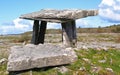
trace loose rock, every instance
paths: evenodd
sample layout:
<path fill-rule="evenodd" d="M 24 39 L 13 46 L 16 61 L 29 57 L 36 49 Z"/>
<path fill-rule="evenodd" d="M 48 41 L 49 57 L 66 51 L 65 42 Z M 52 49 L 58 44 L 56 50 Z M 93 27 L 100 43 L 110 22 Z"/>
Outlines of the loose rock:
<path fill-rule="evenodd" d="M 59 67 L 57 68 L 60 73 L 64 73 L 68 72 L 69 69 L 64 66 Z"/>
<path fill-rule="evenodd" d="M 78 70 L 85 71 L 86 71 L 86 68 L 84 67 L 80 67 L 80 69 Z"/>
<path fill-rule="evenodd" d="M 112 69 L 110 68 L 105 68 L 109 73 L 110 71 L 110 75 L 115 75 Z"/>
<path fill-rule="evenodd" d="M 11 53 L 8 59 L 8 63 L 7 68 L 8 71 L 18 71 L 30 69 L 35 68 L 39 68 L 51 66 L 63 65 L 64 64 L 69 64 L 77 60 L 77 57 L 74 51 L 71 49 L 70 48 L 68 49 L 54 45 L 48 44 L 43 44 L 45 45 L 41 44 L 37 45 L 28 44 L 30 45 L 22 46 L 15 46 L 11 48 Z"/>
<path fill-rule="evenodd" d="M 100 60 L 97 62 L 101 63 L 105 63 L 107 61 L 105 60 Z"/>
<path fill-rule="evenodd" d="M 92 67 L 91 72 L 94 73 L 98 73 L 101 69 L 101 67 Z"/>
<path fill-rule="evenodd" d="M 1 65 L 7 62 L 7 59 L 6 58 L 2 58 L 0 61 L 0 65 Z"/>

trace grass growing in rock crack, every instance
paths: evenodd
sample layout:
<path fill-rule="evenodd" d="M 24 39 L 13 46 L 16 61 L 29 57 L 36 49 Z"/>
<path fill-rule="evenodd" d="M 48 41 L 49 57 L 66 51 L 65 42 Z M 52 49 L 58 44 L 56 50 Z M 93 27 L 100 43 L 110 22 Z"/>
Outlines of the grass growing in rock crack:
<path fill-rule="evenodd" d="M 112 70 L 113 70 L 113 72 L 117 75 L 119 75 L 120 73 L 120 59 L 119 61 L 120 57 L 120 50 L 115 50 L 111 49 L 106 51 L 104 50 L 100 50 L 100 51 L 98 50 L 91 49 L 87 50 L 82 50 L 76 51 L 76 52 L 78 56 L 78 61 L 77 61 L 69 66 L 67 67 L 74 71 L 80 71 L 78 70 L 85 71 L 85 73 L 90 74 L 96 74 L 105 73 L 103 74 L 102 75 L 106 74 L 104 75 L 109 75 L 110 71 L 109 73 L 108 70 L 105 70 L 108 68 Z M 92 68 L 96 68 L 96 72 L 95 69 Z"/>
<path fill-rule="evenodd" d="M 111 74 L 112 70 L 115 75 L 120 75 L 120 50 L 111 49 L 107 50 L 100 50 L 90 49 L 86 50 L 82 49 L 84 50 L 76 50 L 76 54 L 78 55 L 78 60 L 70 65 L 64 66 L 68 68 L 68 72 L 64 73 L 59 72 L 57 69 L 53 68 L 46 70 L 42 69 L 34 70 L 31 72 L 32 73 L 31 75 L 87 75 L 85 74 L 94 75 L 112 75 L 112 72 Z M 6 64 L 2 65 L 0 65 L 0 75 L 7 75 L 6 72 Z M 21 74 L 22 75 L 30 75 L 30 72 L 30 71 L 26 72 Z M 109 70 L 107 70 L 108 68 Z M 111 71 L 109 71 L 110 69 Z"/>

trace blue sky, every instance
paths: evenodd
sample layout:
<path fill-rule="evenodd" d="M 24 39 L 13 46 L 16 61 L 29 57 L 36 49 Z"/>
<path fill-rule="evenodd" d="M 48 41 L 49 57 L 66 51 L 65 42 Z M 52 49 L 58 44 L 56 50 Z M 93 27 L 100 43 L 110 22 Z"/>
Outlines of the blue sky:
<path fill-rule="evenodd" d="M 32 21 L 27 20 L 19 19 L 19 16 L 22 14 L 30 13 L 31 12 L 38 11 L 42 9 L 50 8 L 55 9 L 74 9 L 72 8 L 79 9 L 99 9 L 99 15 L 97 16 L 91 17 L 80 19 L 79 19 L 76 21 L 77 25 L 77 27 L 94 27 L 103 26 L 101 27 L 108 26 L 114 24 L 119 24 L 120 22 L 120 18 L 119 20 L 120 14 L 120 0 L 56 0 L 52 1 L 48 0 L 28 0 L 30 1 L 22 0 L 10 0 L 12 1 L 5 0 L 1 0 L 0 3 L 1 7 L 0 8 L 1 9 L 0 14 L 0 34 L 14 34 L 21 33 L 32 30 Z M 60 28 L 60 25 L 55 23 L 49 23 L 48 26 L 48 28 Z"/>

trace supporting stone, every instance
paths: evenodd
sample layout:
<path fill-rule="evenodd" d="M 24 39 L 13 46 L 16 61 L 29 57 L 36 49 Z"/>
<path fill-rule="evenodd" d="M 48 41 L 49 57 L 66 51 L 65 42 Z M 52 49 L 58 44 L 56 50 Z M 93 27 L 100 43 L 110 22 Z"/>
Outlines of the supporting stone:
<path fill-rule="evenodd" d="M 31 43 L 37 45 L 38 43 L 38 37 L 39 25 L 39 20 L 34 20 L 33 29 L 33 31 Z"/>
<path fill-rule="evenodd" d="M 62 25 L 62 38 L 64 46 L 69 47 L 76 47 L 77 39 L 76 32 L 76 28 L 75 21 L 73 20 L 71 21 L 60 24 Z"/>
<path fill-rule="evenodd" d="M 39 43 L 43 44 L 44 42 L 45 35 L 47 24 L 47 22 L 45 21 L 41 21 L 39 33 L 38 39 L 38 43 Z"/>

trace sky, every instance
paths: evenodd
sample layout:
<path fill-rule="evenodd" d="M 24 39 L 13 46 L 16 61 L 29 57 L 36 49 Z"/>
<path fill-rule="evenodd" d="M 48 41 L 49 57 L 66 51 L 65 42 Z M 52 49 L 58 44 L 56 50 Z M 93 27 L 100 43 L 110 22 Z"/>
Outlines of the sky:
<path fill-rule="evenodd" d="M 34 22 L 30 20 L 20 19 L 19 20 L 20 15 L 33 12 L 38 11 L 42 9 L 75 9 L 98 9 L 99 11 L 99 15 L 76 20 L 76 26 L 79 27 L 83 28 L 90 27 L 99 27 L 99 26 L 103 27 L 115 24 L 120 24 L 120 0 L 52 0 L 54 1 L 46 0 L 28 0 L 30 1 L 24 0 L 10 0 L 12 1 L 5 0 L 1 0 L 0 3 L 1 7 L 0 8 L 1 9 L 0 14 L 0 34 L 16 34 L 23 33 L 27 31 L 32 31 L 33 23 Z M 48 29 L 55 28 L 61 28 L 60 24 L 56 23 L 48 23 L 47 27 Z"/>

